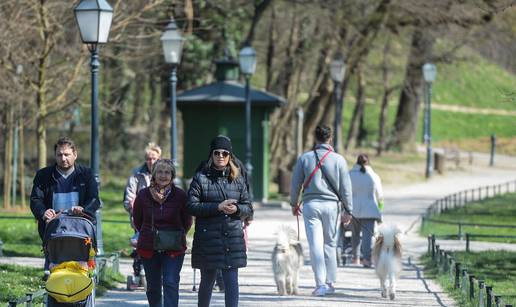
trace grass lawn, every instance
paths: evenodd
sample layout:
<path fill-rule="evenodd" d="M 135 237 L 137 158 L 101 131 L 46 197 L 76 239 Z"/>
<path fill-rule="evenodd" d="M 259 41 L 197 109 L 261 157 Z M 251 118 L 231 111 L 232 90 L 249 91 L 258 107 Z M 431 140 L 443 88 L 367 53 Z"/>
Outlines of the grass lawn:
<path fill-rule="evenodd" d="M 512 193 L 477 202 L 471 203 L 461 208 L 450 210 L 448 212 L 432 216 L 432 219 L 446 221 L 472 223 L 479 223 L 501 225 L 516 225 L 516 193 Z M 427 236 L 428 234 L 445 235 L 457 234 L 458 230 L 458 226 L 427 222 L 421 232 L 422 235 Z M 489 228 L 469 226 L 464 226 L 462 232 L 464 233 L 502 235 L 509 235 L 516 236 L 516 228 Z M 474 240 L 480 240 L 497 242 L 516 243 L 516 239 L 474 238 Z"/>
<path fill-rule="evenodd" d="M 0 288 L 0 303 L 3 305 L 12 299 L 15 299 L 23 296 L 29 292 L 35 292 L 45 284 L 41 281 L 42 271 L 40 268 L 34 268 L 12 265 L 0 264 L 0 284 L 2 285 Z"/>
<path fill-rule="evenodd" d="M 469 274 L 473 274 L 479 279 L 484 280 L 487 286 L 492 286 L 494 294 L 502 296 L 502 300 L 506 304 L 516 305 L 516 290 L 514 286 L 516 283 L 516 253 L 504 251 L 487 251 L 474 253 L 458 252 L 454 252 L 453 257 L 458 261 L 467 269 Z M 460 306 L 478 306 L 475 304 L 471 304 L 461 296 L 461 292 L 454 289 L 453 285 L 450 281 L 448 273 L 438 273 L 436 268 L 431 261 L 430 257 L 426 256 L 422 259 L 425 266 L 425 275 L 430 278 L 437 279 L 444 289 L 454 297 Z"/>
<path fill-rule="evenodd" d="M 0 287 L 0 304 L 5 304 L 12 300 L 21 298 L 27 293 L 33 293 L 45 286 L 44 283 L 41 279 L 42 275 L 42 270 L 39 268 L 34 268 L 15 265 L 0 264 L 0 283 L 3 287 Z M 108 289 L 116 287 L 116 283 L 120 283 L 125 281 L 125 277 L 118 273 L 114 273 L 110 268 L 108 268 L 96 288 L 96 295 L 100 296 Z M 42 306 L 41 299 L 36 299 L 35 303 Z"/>

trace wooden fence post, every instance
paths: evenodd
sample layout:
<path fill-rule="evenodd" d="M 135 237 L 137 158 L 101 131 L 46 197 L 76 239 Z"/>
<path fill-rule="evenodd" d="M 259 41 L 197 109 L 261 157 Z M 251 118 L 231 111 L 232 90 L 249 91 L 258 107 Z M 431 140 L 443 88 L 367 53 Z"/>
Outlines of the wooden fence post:
<path fill-rule="evenodd" d="M 33 294 L 31 293 L 26 293 L 26 307 L 32 307 L 33 305 Z"/>
<path fill-rule="evenodd" d="M 471 302 L 474 298 L 474 288 L 475 290 L 474 283 L 475 275 L 469 275 L 469 299 Z"/>
<path fill-rule="evenodd" d="M 461 284 L 460 285 L 460 281 L 461 263 L 459 262 L 455 262 L 455 289 L 459 289 Z"/>
<path fill-rule="evenodd" d="M 466 233 L 466 252 L 470 252 L 470 234 L 468 233 Z"/>
<path fill-rule="evenodd" d="M 462 294 L 465 299 L 467 296 L 467 271 L 466 269 L 462 269 L 461 284 L 462 290 Z"/>
<path fill-rule="evenodd" d="M 486 307 L 492 307 L 492 286 L 486 286 Z"/>
<path fill-rule="evenodd" d="M 484 307 L 484 281 L 482 280 L 478 280 L 478 307 Z"/>
<path fill-rule="evenodd" d="M 431 251 L 432 259 L 434 262 L 435 258 L 435 236 L 436 235 L 432 234 L 431 239 Z"/>

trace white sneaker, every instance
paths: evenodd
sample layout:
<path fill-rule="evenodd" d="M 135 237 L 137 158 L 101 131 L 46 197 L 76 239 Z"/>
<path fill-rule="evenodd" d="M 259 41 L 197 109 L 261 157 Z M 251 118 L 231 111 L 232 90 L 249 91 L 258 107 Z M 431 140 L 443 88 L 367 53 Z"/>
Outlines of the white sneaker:
<path fill-rule="evenodd" d="M 315 289 L 312 293 L 313 296 L 325 296 L 327 292 L 327 287 L 326 285 L 322 285 L 315 288 Z"/>
<path fill-rule="evenodd" d="M 326 294 L 334 294 L 335 292 L 335 288 L 331 283 L 327 283 L 326 286 Z"/>

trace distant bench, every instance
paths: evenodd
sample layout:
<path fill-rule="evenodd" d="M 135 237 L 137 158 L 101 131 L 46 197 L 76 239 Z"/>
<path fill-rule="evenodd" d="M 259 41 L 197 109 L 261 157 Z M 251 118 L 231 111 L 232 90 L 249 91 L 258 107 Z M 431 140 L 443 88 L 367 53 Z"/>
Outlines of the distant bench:
<path fill-rule="evenodd" d="M 459 168 L 461 164 L 461 152 L 457 148 L 453 147 L 444 147 L 443 151 L 438 151 L 434 152 L 434 170 L 441 174 L 445 171 L 447 163 L 446 161 L 450 161 L 455 169 Z M 469 165 L 473 165 L 473 156 L 472 152 L 467 152 L 467 160 Z"/>

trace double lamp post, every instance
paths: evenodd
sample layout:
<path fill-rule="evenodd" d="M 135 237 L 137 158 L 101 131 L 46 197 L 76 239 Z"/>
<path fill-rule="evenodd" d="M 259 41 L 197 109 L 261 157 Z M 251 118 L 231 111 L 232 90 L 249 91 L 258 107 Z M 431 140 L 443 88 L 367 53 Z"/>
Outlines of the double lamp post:
<path fill-rule="evenodd" d="M 91 155 L 90 162 L 93 173 L 98 186 L 100 187 L 99 166 L 99 114 L 98 99 L 98 73 L 100 64 L 99 59 L 99 45 L 107 43 L 113 15 L 113 10 L 109 4 L 104 0 L 82 0 L 74 9 L 75 16 L 80 32 L 82 42 L 87 45 L 91 55 L 90 65 L 91 67 Z M 103 247 L 101 215 L 100 209 L 96 211 L 97 227 L 97 246 L 99 255 L 103 255 L 104 251 Z"/>
<path fill-rule="evenodd" d="M 342 130 L 341 126 L 342 120 L 343 102 L 343 98 L 341 94 L 341 86 L 345 76 L 346 68 L 344 60 L 341 55 L 337 55 L 330 65 L 330 75 L 334 83 L 335 110 L 334 129 L 334 149 L 337 153 L 339 151 L 340 141 L 342 138 Z"/>
<path fill-rule="evenodd" d="M 431 104 L 432 84 L 435 80 L 436 76 L 436 66 L 431 63 L 427 63 L 422 66 L 423 77 L 426 85 L 425 88 L 425 102 L 424 125 L 424 141 L 427 147 L 426 151 L 427 153 L 426 162 L 425 177 L 427 178 L 431 177 L 432 171 L 432 160 L 431 129 Z"/>
<path fill-rule="evenodd" d="M 240 70 L 245 78 L 245 159 L 245 166 L 249 183 L 250 193 L 252 197 L 252 174 L 253 170 L 252 161 L 252 146 L 251 109 L 250 86 L 250 78 L 254 73 L 256 69 L 256 52 L 251 46 L 246 46 L 240 50 L 239 55 L 239 62 Z"/>

